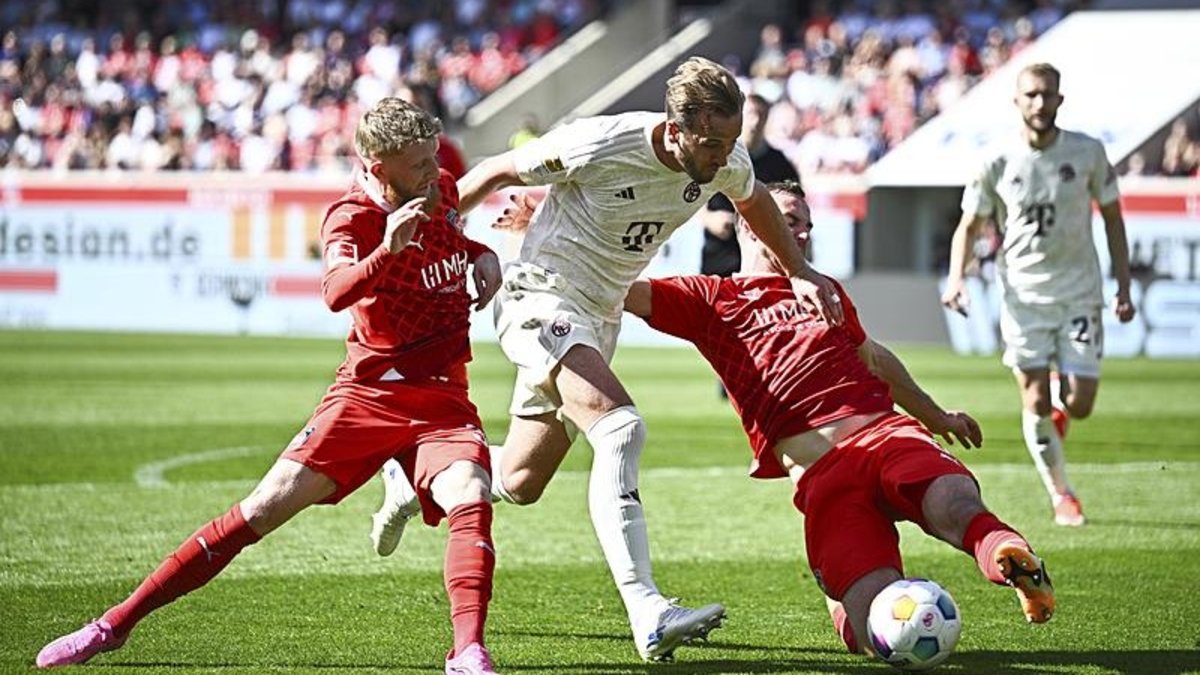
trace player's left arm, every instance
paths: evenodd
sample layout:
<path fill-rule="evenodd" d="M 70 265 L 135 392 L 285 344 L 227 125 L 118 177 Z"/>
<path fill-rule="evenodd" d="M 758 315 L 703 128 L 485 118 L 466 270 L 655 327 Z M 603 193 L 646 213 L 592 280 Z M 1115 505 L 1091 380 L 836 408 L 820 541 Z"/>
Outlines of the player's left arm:
<path fill-rule="evenodd" d="M 787 272 L 798 298 L 813 308 L 832 325 L 841 325 L 844 319 L 839 297 L 831 280 L 818 273 L 808 265 L 785 220 L 764 184 L 756 180 L 751 193 L 747 199 L 734 202 L 735 206 L 754 234 L 772 253 Z"/>
<path fill-rule="evenodd" d="M 1136 310 L 1131 300 L 1130 289 L 1130 271 L 1128 247 L 1124 221 L 1120 203 L 1116 171 L 1108 160 L 1104 147 L 1099 141 L 1093 140 L 1094 158 L 1088 184 L 1090 195 L 1098 203 L 1105 226 L 1107 244 L 1110 255 L 1113 275 L 1117 281 L 1118 288 L 1113 304 L 1114 313 L 1121 322 L 1128 322 L 1134 317 Z"/>
<path fill-rule="evenodd" d="M 965 448 L 982 447 L 982 432 L 977 422 L 967 413 L 960 411 L 946 411 L 925 391 L 915 381 L 907 369 L 897 356 L 881 344 L 867 337 L 858 348 L 859 356 L 873 373 L 888 384 L 894 401 L 932 432 L 942 436 L 949 444 L 960 443 Z"/>
<path fill-rule="evenodd" d="M 1118 319 L 1123 323 L 1131 321 L 1137 312 L 1131 299 L 1130 282 L 1131 278 L 1126 230 L 1119 199 L 1100 206 L 1100 210 L 1105 226 L 1107 244 L 1112 264 L 1112 273 L 1117 282 L 1117 291 L 1113 303 L 1113 310 Z"/>

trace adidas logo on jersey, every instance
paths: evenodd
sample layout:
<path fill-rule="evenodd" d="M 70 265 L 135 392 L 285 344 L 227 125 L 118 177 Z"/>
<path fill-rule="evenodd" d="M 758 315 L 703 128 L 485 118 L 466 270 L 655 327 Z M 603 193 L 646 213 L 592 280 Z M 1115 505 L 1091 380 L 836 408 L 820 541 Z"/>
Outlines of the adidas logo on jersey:
<path fill-rule="evenodd" d="M 613 195 L 619 198 L 630 200 L 634 200 L 636 198 L 634 192 L 634 187 L 628 187 L 621 190 Z"/>

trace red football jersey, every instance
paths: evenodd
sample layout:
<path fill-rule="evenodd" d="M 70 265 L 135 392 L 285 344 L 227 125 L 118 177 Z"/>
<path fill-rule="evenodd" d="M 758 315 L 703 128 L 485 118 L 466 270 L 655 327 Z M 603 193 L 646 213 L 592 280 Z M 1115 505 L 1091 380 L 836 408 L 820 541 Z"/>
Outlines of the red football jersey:
<path fill-rule="evenodd" d="M 719 375 L 750 439 L 755 458 L 750 475 L 760 478 L 785 477 L 787 473 L 775 458 L 772 447 L 777 440 L 810 430 L 853 415 L 893 409 L 889 386 L 871 373 L 856 351 L 866 337 L 849 296 L 837 285 L 846 319 L 842 327 L 831 327 L 802 308 L 786 277 L 775 275 L 720 277 L 698 275 L 651 280 L 652 315 L 647 322 L 654 328 L 693 342 Z"/>
<path fill-rule="evenodd" d="M 392 371 L 405 379 L 446 376 L 465 383 L 465 365 L 471 358 L 468 336 L 470 305 L 466 276 L 469 264 L 489 248 L 464 236 L 458 224 L 458 196 L 455 181 L 447 171 L 439 172 L 440 197 L 431 208 L 431 219 L 419 225 L 409 246 L 395 256 L 389 253 L 383 240 L 388 212 L 372 199 L 358 182 L 329 207 L 321 231 L 326 269 L 322 282 L 323 297 L 334 312 L 349 307 L 354 321 L 347 339 L 347 358 L 337 372 L 338 381 L 373 382 Z"/>

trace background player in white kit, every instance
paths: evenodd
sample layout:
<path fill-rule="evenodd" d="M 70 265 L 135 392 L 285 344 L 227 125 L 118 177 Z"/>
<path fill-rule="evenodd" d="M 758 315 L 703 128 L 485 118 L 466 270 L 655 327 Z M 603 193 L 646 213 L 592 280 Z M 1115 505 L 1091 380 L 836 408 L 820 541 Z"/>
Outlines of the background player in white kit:
<path fill-rule="evenodd" d="M 966 188 L 962 202 L 963 216 L 952 239 L 949 276 L 942 303 L 965 315 L 969 301 L 963 278 L 975 233 L 993 213 L 1003 232 L 1003 244 L 997 262 L 1002 291 L 1001 332 L 1005 344 L 1004 363 L 1013 369 L 1023 400 L 1023 436 L 1051 499 L 1057 524 L 1075 527 L 1084 523 L 1082 508 L 1067 478 L 1062 443 L 1068 417 L 1080 419 L 1090 416 L 1098 389 L 1103 340 L 1103 280 L 1092 234 L 1092 201 L 1099 203 L 1117 289 L 1112 308 L 1119 321 L 1129 322 L 1136 311 L 1131 301 L 1128 250 L 1115 173 L 1098 139 L 1056 127 L 1055 118 L 1063 98 L 1059 91 L 1060 73 L 1050 64 L 1033 64 L 1019 73 L 1015 101 L 1024 121 L 1023 134 L 990 153 L 979 174 Z M 1057 366 L 1059 391 L 1052 393 L 1050 365 Z"/>
<path fill-rule="evenodd" d="M 518 262 L 508 266 L 496 306 L 496 324 L 501 346 L 518 370 L 506 445 L 493 450 L 494 491 L 505 501 L 526 505 L 538 499 L 565 456 L 578 429 L 583 430 L 594 452 L 589 489 L 589 508 L 596 533 L 627 610 L 639 654 L 650 661 L 669 658 L 676 646 L 707 634 L 725 615 L 718 603 L 694 610 L 676 605 L 661 594 L 652 579 L 646 526 L 638 487 L 638 463 L 647 434 L 644 421 L 609 365 L 615 349 L 625 293 L 665 240 L 717 192 L 726 193 L 755 232 L 790 271 L 795 292 L 830 321 L 841 323 L 841 310 L 832 284 L 809 269 L 772 197 L 755 178 L 747 150 L 739 141 L 743 96 L 730 72 L 709 60 L 692 57 L 679 66 L 667 83 L 666 113 L 638 112 L 577 120 L 505 154 L 485 160 L 459 182 L 462 211 L 467 211 L 495 190 L 514 185 L 551 185 L 529 226 Z M 377 550 L 391 552 L 404 516 L 402 488 L 391 484 L 373 534 Z"/>

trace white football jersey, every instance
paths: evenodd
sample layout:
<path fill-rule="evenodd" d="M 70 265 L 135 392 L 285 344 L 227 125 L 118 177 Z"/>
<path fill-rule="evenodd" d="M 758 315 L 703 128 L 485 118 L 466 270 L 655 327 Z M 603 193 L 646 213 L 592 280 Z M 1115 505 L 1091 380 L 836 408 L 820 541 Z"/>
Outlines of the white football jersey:
<path fill-rule="evenodd" d="M 994 215 L 1002 230 L 1003 242 L 997 262 L 1000 279 L 1008 301 L 1035 304 L 1062 303 L 1093 299 L 1102 303 L 1102 278 L 1092 232 L 1092 201 L 1107 205 L 1119 199 L 1116 175 L 1099 140 L 1081 133 L 1060 130 L 1057 139 L 1045 149 L 1032 148 L 1023 137 L 1012 138 L 991 152 L 980 173 L 964 191 L 961 207 L 966 214 Z"/>
<path fill-rule="evenodd" d="M 748 152 L 740 141 L 712 182 L 700 186 L 685 173 L 672 171 L 655 156 L 651 139 L 652 129 L 666 119 L 664 113 L 632 112 L 626 114 L 578 119 L 518 148 L 513 155 L 518 175 L 528 185 L 551 185 L 547 195 L 532 217 L 521 251 L 520 259 L 559 274 L 570 284 L 566 292 L 599 317 L 618 317 L 628 289 L 674 230 L 692 217 L 718 191 L 737 202 L 752 195 L 755 178 Z"/>

